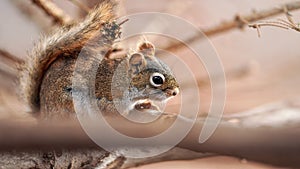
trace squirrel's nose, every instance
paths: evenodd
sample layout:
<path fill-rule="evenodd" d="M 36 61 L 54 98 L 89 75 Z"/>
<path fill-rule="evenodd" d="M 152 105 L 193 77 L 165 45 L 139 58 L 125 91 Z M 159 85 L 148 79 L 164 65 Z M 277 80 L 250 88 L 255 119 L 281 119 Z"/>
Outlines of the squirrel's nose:
<path fill-rule="evenodd" d="M 179 88 L 175 87 L 177 88 L 172 89 L 168 89 L 167 91 L 167 95 L 170 96 L 175 96 L 179 94 Z"/>

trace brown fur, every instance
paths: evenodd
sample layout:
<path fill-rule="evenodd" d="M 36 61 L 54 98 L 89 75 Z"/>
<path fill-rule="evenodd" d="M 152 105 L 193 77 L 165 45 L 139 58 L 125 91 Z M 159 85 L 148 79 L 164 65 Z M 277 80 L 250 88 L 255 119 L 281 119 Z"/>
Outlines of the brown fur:
<path fill-rule="evenodd" d="M 129 57 L 122 55 L 122 57 L 112 58 L 108 56 L 112 51 L 112 46 L 120 34 L 120 25 L 115 22 L 114 8 L 115 4 L 111 1 L 105 1 L 92 11 L 83 22 L 70 26 L 62 28 L 48 37 L 46 37 L 36 46 L 23 66 L 20 79 L 22 92 L 22 96 L 30 108 L 31 112 L 41 112 L 37 115 L 44 119 L 57 119 L 75 117 L 75 113 L 73 99 L 73 93 L 79 91 L 80 95 L 80 101 L 84 102 L 87 97 L 93 97 L 92 99 L 97 102 L 99 109 L 106 114 L 116 114 L 115 100 L 121 101 L 116 104 L 124 105 L 122 101 L 131 102 L 135 99 L 146 99 L 150 97 L 142 92 L 161 91 L 157 95 L 162 96 L 168 90 L 172 90 L 179 87 L 170 69 L 163 63 L 154 57 L 155 47 L 149 42 L 140 43 L 137 49 L 137 53 L 129 54 Z M 152 87 L 149 81 L 151 74 L 158 72 L 164 75 L 166 79 L 165 84 L 159 87 Z M 89 89 L 95 87 L 95 92 L 86 97 L 80 90 Z M 79 72 L 79 78 L 74 80 L 82 85 L 73 84 L 74 72 Z M 113 78 L 117 69 L 121 70 L 116 79 Z M 124 93 L 129 83 L 129 94 Z M 104 58 L 98 57 L 100 54 Z M 98 59 L 102 59 L 101 63 Z M 78 66 L 80 63 L 84 64 Z M 122 107 L 125 109 L 129 107 Z"/>
<path fill-rule="evenodd" d="M 49 67 L 58 57 L 65 56 L 71 56 L 83 47 L 87 41 L 99 31 L 101 27 L 104 22 L 111 22 L 115 17 L 115 13 L 114 9 L 116 5 L 114 1 L 107 0 L 103 2 L 90 13 L 84 21 L 70 26 L 66 26 L 62 28 L 55 31 L 52 35 L 42 38 L 32 51 L 27 59 L 26 63 L 22 67 L 20 76 L 21 96 L 28 105 L 29 105 L 30 111 L 38 111 L 40 106 L 39 102 L 39 98 L 40 86 L 42 82 L 43 76 L 45 72 Z"/>

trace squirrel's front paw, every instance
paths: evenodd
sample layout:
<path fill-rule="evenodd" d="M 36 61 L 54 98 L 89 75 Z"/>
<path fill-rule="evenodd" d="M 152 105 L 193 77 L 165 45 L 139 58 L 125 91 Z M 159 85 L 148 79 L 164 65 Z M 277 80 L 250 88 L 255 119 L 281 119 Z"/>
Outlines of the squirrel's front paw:
<path fill-rule="evenodd" d="M 152 105 L 150 102 L 146 102 L 138 104 L 135 105 L 135 109 L 139 110 L 150 109 Z"/>
<path fill-rule="evenodd" d="M 136 103 L 134 106 L 135 109 L 141 112 L 147 112 L 151 114 L 160 114 L 162 112 L 160 108 L 158 108 L 160 107 L 156 105 L 152 103 L 153 102 L 146 100 L 148 101 L 139 102 L 141 103 Z"/>

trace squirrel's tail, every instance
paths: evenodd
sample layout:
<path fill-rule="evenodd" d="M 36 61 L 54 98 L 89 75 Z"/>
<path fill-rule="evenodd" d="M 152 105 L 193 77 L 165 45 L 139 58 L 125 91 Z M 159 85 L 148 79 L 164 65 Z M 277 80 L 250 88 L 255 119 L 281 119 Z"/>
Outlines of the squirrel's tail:
<path fill-rule="evenodd" d="M 20 73 L 20 78 L 21 96 L 24 100 L 29 106 L 32 112 L 39 108 L 39 91 L 43 76 L 43 75 L 50 65 L 52 63 L 60 56 L 66 53 L 71 54 L 81 49 L 86 43 L 89 39 L 99 32 L 101 25 L 105 22 L 109 22 L 116 18 L 114 9 L 115 11 L 116 2 L 112 0 L 105 0 L 89 13 L 85 20 L 79 23 L 71 25 L 65 26 L 55 31 L 52 35 L 45 37 L 44 36 L 31 52 L 22 67 Z"/>

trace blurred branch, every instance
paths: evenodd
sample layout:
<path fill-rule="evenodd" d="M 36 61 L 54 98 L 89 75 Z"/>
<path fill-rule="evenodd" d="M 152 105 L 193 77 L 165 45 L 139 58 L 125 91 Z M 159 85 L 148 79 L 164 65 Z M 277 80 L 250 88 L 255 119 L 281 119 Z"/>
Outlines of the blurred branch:
<path fill-rule="evenodd" d="M 47 0 L 31 0 L 34 4 L 40 8 L 49 16 L 53 18 L 55 23 L 57 23 L 61 25 L 66 25 L 71 23 L 72 21 L 71 17 L 67 15 L 64 11 L 57 6 L 51 1 Z"/>
<path fill-rule="evenodd" d="M 32 5 L 33 4 L 29 1 L 16 1 L 14 0 L 10 2 L 22 13 L 22 15 L 26 16 L 29 20 L 33 21 L 40 29 L 46 32 L 48 32 L 51 28 L 51 22 L 50 24 L 49 20 L 45 19 L 45 16 L 41 15 L 37 15 L 37 12 L 41 12 L 40 9 L 41 8 L 36 8 L 36 6 Z"/>
<path fill-rule="evenodd" d="M 24 62 L 23 60 L 18 57 L 13 55 L 7 51 L 2 49 L 0 49 L 0 57 L 3 58 L 4 58 L 12 62 L 13 63 L 17 63 L 19 64 Z"/>
<path fill-rule="evenodd" d="M 13 79 L 17 79 L 17 70 L 19 65 L 24 62 L 23 60 L 18 57 L 13 55 L 5 50 L 1 49 L 0 50 L 0 74 L 5 75 L 5 76 Z"/>
<path fill-rule="evenodd" d="M 234 29 L 238 28 L 240 29 L 252 22 L 253 22 L 266 18 L 281 14 L 286 12 L 286 10 L 291 11 L 295 10 L 300 9 L 300 1 L 295 1 L 293 2 L 287 3 L 281 6 L 284 6 L 280 8 L 277 7 L 269 9 L 254 12 L 248 15 L 236 15 L 233 19 L 229 21 L 225 21 L 216 26 L 206 29 L 202 29 L 203 35 L 202 33 L 194 36 L 184 41 L 187 44 L 193 43 L 198 40 L 204 38 L 203 34 L 207 36 L 214 36 L 228 31 Z M 164 48 L 167 50 L 176 50 L 181 48 L 184 46 L 182 42 L 177 42 L 171 44 Z"/>
<path fill-rule="evenodd" d="M 204 125 L 205 119 L 198 118 L 187 136 L 179 143 L 179 147 L 199 152 L 210 152 L 219 154 L 232 155 L 257 161 L 280 165 L 299 167 L 300 163 L 298 158 L 300 155 L 300 148 L 299 144 L 300 134 L 299 116 L 300 108 L 299 102 L 287 102 L 283 103 L 265 106 L 246 112 L 237 115 L 225 117 L 210 139 L 206 143 L 198 144 L 199 134 Z M 14 149 L 22 150 L 31 149 L 51 150 L 55 149 L 76 148 L 92 148 L 96 149 L 97 145 L 88 137 L 78 122 L 55 121 L 53 124 L 45 124 L 41 123 L 37 125 L 11 122 L 0 122 L 0 150 L 7 151 Z M 136 138 L 145 138 L 160 134 L 170 127 L 176 121 L 178 123 L 176 129 L 180 130 L 184 126 L 190 125 L 194 121 L 178 116 L 165 115 L 150 123 L 141 124 L 128 121 L 121 117 L 107 117 L 106 119 L 113 128 L 123 134 Z M 81 121 L 82 124 L 90 125 L 88 128 L 95 131 L 89 131 L 92 133 L 100 133 L 97 137 L 101 142 L 101 144 L 111 146 L 116 150 L 128 147 L 135 147 L 135 151 L 140 148 L 145 147 L 158 147 L 164 145 L 168 145 L 173 138 L 171 137 L 160 141 L 137 145 L 131 142 L 127 142 L 121 139 L 117 140 L 114 136 L 105 131 L 105 124 L 101 124 L 97 123 L 95 127 L 93 122 L 87 122 Z"/>

